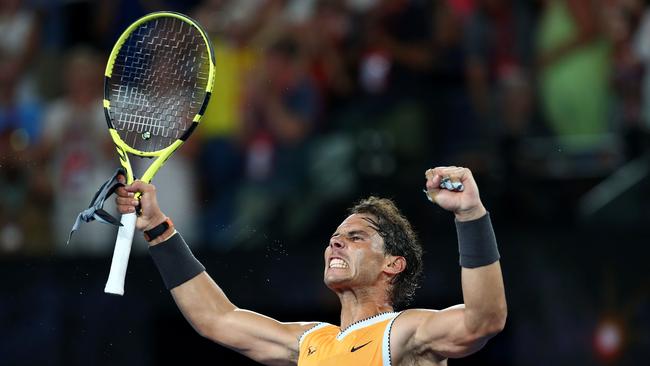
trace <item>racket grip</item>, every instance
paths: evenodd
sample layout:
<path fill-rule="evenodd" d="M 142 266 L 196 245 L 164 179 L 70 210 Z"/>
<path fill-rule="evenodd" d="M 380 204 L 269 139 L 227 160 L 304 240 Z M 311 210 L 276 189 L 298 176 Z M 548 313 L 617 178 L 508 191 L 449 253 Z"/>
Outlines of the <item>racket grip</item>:
<path fill-rule="evenodd" d="M 116 241 L 109 274 L 107 282 L 104 291 L 110 294 L 123 295 L 125 278 L 136 224 L 137 216 L 135 213 L 122 214 L 121 221 L 122 226 L 119 228 Z"/>

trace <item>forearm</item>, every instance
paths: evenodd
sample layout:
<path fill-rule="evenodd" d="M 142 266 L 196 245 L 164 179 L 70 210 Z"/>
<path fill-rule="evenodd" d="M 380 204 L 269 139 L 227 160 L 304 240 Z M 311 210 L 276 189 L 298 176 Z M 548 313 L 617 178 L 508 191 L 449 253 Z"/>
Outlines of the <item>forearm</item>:
<path fill-rule="evenodd" d="M 470 221 L 459 222 L 457 217 L 457 225 L 460 257 L 463 296 L 465 307 L 465 324 L 469 331 L 489 334 L 497 332 L 503 327 L 506 315 L 506 307 L 505 294 L 496 241 L 489 215 L 485 213 L 479 217 L 472 217 Z"/>
<path fill-rule="evenodd" d="M 193 255 L 180 235 L 176 233 L 163 242 L 150 246 L 150 254 L 160 273 L 166 286 L 170 291 L 180 310 L 197 332 L 206 337 L 214 338 L 214 326 L 229 312 L 233 311 L 235 307 L 228 299 L 224 293 L 205 271 L 204 267 Z"/>

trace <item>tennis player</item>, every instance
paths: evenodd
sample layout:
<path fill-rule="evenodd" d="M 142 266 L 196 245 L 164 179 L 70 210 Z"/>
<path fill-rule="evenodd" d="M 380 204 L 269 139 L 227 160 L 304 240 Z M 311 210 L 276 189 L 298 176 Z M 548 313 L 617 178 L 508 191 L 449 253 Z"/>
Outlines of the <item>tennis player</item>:
<path fill-rule="evenodd" d="M 372 197 L 362 201 L 352 208 L 348 217 L 336 228 L 324 252 L 324 282 L 341 300 L 340 325 L 309 322 L 283 323 L 257 313 L 239 308 L 232 303 L 192 254 L 169 218 L 165 216 L 157 204 L 155 186 L 138 181 L 118 190 L 117 204 L 121 213 L 134 212 L 138 202 L 132 197 L 135 192 L 142 192 L 140 204 L 142 212 L 137 221 L 137 228 L 143 231 L 150 244 L 149 251 L 176 303 L 186 318 L 200 335 L 264 364 L 275 365 L 446 365 L 447 359 L 466 356 L 480 350 L 489 339 L 501 331 L 505 324 L 507 309 L 497 246 L 489 215 L 481 202 L 477 186 L 470 170 L 458 167 L 439 167 L 425 171 L 428 198 L 443 208 L 454 213 L 457 228 L 464 304 L 441 310 L 413 309 L 395 311 L 413 296 L 421 270 L 422 249 L 409 223 L 390 200 Z M 463 191 L 440 188 L 443 180 L 463 184 Z"/>

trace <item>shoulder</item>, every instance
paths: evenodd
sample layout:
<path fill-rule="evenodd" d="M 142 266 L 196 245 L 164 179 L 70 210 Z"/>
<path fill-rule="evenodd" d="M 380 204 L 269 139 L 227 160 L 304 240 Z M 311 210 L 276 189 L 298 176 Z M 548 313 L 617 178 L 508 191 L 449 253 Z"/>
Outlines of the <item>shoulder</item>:
<path fill-rule="evenodd" d="M 399 341 L 403 337 L 405 341 L 413 337 L 418 327 L 423 321 L 439 312 L 438 310 L 422 309 L 409 309 L 401 312 L 399 316 L 395 320 L 392 333 L 394 337 L 399 337 L 394 340 Z"/>
<path fill-rule="evenodd" d="M 311 322 L 309 323 L 302 323 L 302 331 L 298 338 L 299 342 L 299 345 L 308 337 L 313 334 L 325 332 L 337 333 L 339 328 L 331 324 L 323 322 Z"/>

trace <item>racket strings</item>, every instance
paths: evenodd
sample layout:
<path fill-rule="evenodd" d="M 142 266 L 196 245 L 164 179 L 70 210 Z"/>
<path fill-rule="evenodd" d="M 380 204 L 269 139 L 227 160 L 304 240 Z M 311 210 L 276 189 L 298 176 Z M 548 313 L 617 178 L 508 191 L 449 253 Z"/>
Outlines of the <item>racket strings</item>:
<path fill-rule="evenodd" d="M 167 17 L 157 19 L 144 23 L 134 30 L 121 47 L 115 61 L 109 87 L 114 126 L 124 141 L 133 148 L 143 151 L 158 151 L 168 146 L 180 137 L 191 125 L 195 115 L 199 112 L 205 97 L 209 74 L 209 51 L 202 36 L 195 27 L 176 18 Z"/>

